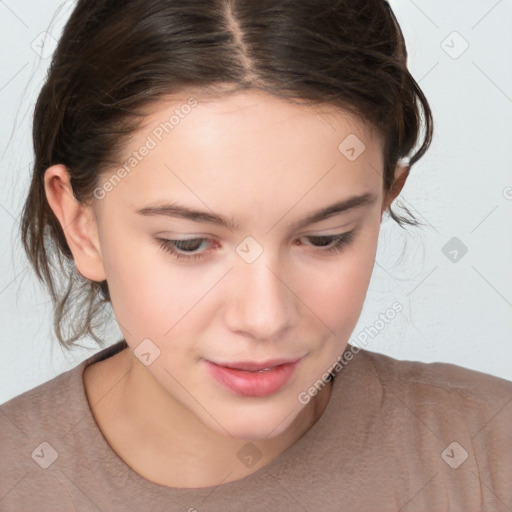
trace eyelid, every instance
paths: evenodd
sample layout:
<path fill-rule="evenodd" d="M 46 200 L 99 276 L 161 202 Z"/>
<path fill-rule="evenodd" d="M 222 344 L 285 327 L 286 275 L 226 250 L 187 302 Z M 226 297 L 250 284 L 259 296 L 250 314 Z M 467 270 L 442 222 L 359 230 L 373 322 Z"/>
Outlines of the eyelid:
<path fill-rule="evenodd" d="M 312 237 L 324 237 L 344 235 L 350 231 L 352 221 L 338 226 L 314 230 L 310 230 L 300 234 L 293 238 Z M 171 240 L 179 242 L 182 241 L 190 241 L 200 239 L 206 242 L 214 242 L 216 237 L 202 233 L 181 233 L 164 231 L 166 232 L 156 234 L 157 237 Z M 340 230 L 346 230 L 344 231 L 338 231 Z M 338 230 L 335 232 L 331 231 Z"/>
<path fill-rule="evenodd" d="M 336 226 L 314 230 L 309 230 L 301 234 L 297 237 L 308 236 L 330 236 L 342 234 L 344 233 L 341 231 L 331 232 L 334 230 L 341 230 L 350 231 L 350 225 L 354 223 L 352 221 L 338 226 Z"/>
<path fill-rule="evenodd" d="M 191 239 L 204 238 L 212 238 L 214 235 L 203 233 L 196 233 L 188 231 L 186 232 L 182 232 L 165 230 L 165 231 L 156 232 L 155 235 L 157 237 L 161 237 L 163 238 L 176 240 L 178 238 L 185 240 Z M 181 237 L 187 237 L 185 238 L 179 238 Z"/>

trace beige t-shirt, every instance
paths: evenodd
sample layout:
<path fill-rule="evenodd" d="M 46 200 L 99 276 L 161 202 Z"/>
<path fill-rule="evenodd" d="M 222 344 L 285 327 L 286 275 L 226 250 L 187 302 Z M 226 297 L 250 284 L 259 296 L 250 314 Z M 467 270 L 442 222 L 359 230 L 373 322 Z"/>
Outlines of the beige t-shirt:
<path fill-rule="evenodd" d="M 408 511 L 511 512 L 512 505 L 512 382 L 449 364 L 403 361 L 349 346 L 346 350 L 354 355 L 351 361 L 343 360 L 342 368 L 335 376 L 330 400 L 322 416 L 296 443 L 268 464 L 245 478 L 223 484 L 221 475 L 217 486 L 194 489 L 171 488 L 151 482 L 134 471 L 112 450 L 96 424 L 86 397 L 82 376 L 85 365 L 110 356 L 124 347 L 124 343 L 119 343 L 100 352 L 74 368 L 37 387 L 10 400 L 0 407 L 0 511 L 81 511 L 125 512 L 290 511 Z"/>

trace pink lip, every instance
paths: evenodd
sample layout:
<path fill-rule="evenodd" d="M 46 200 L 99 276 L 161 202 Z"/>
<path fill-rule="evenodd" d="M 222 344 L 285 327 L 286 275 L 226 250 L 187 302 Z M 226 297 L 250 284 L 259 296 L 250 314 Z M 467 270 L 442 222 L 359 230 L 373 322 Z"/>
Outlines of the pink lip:
<path fill-rule="evenodd" d="M 270 395 L 282 389 L 288 382 L 292 376 L 301 358 L 292 360 L 273 360 L 260 363 L 246 362 L 217 364 L 210 361 L 205 360 L 205 364 L 213 378 L 226 388 L 235 393 L 242 396 L 261 397 Z M 271 369 L 264 371 L 257 371 L 266 368 Z"/>
<path fill-rule="evenodd" d="M 212 362 L 212 363 L 222 367 L 236 369 L 241 370 L 254 371 L 261 370 L 275 366 L 284 364 L 293 363 L 301 359 L 299 358 L 292 359 L 274 359 L 259 363 L 255 362 L 248 361 L 240 362 Z"/>

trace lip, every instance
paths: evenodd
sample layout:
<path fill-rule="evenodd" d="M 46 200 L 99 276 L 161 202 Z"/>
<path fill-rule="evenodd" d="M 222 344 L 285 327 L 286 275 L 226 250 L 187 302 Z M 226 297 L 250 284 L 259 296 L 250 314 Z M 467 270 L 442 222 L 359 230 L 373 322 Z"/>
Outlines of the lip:
<path fill-rule="evenodd" d="M 268 360 L 260 363 L 256 362 L 249 361 L 237 362 L 216 362 L 210 361 L 214 364 L 227 368 L 250 371 L 256 371 L 265 369 L 280 365 L 292 363 L 299 361 L 302 358 L 298 357 L 300 358 L 278 359 Z"/>
<path fill-rule="evenodd" d="M 240 396 L 255 397 L 264 397 L 275 393 L 282 389 L 290 380 L 302 358 L 297 359 L 284 359 L 267 361 L 259 363 L 253 362 L 222 363 L 216 363 L 206 360 L 204 361 L 209 372 L 212 377 L 225 388 Z"/>

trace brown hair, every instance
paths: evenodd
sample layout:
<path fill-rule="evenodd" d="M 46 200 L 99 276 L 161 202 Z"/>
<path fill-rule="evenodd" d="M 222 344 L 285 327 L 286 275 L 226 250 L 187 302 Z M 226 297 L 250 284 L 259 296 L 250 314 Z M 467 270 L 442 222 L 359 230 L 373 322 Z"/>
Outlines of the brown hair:
<path fill-rule="evenodd" d="M 194 88 L 213 95 L 250 88 L 259 89 L 280 98 L 312 104 L 331 104 L 352 112 L 378 130 L 384 141 L 384 190 L 389 191 L 393 184 L 395 168 L 400 158 L 409 158 L 409 167 L 419 160 L 428 148 L 432 139 L 433 123 L 428 102 L 407 68 L 407 53 L 402 32 L 387 1 L 377 0 L 79 0 L 63 32 L 35 107 L 33 130 L 35 160 L 31 185 L 22 213 L 21 233 L 23 245 L 39 279 L 48 286 L 54 305 L 54 330 L 63 347 L 70 347 L 81 337 L 90 335 L 101 345 L 103 341 L 94 333 L 101 324 L 103 307 L 110 302 L 107 283 L 90 282 L 78 273 L 62 229 L 47 202 L 44 186 L 44 172 L 53 164 L 64 164 L 68 170 L 75 199 L 83 203 L 89 202 L 102 174 L 113 164 L 149 106 L 166 95 Z M 419 224 L 404 206 L 410 218 L 398 216 L 389 208 L 389 215 L 401 226 Z M 63 327 L 67 322 L 70 333 L 64 334 Z M 419 144 L 422 125 L 425 132 Z"/>

